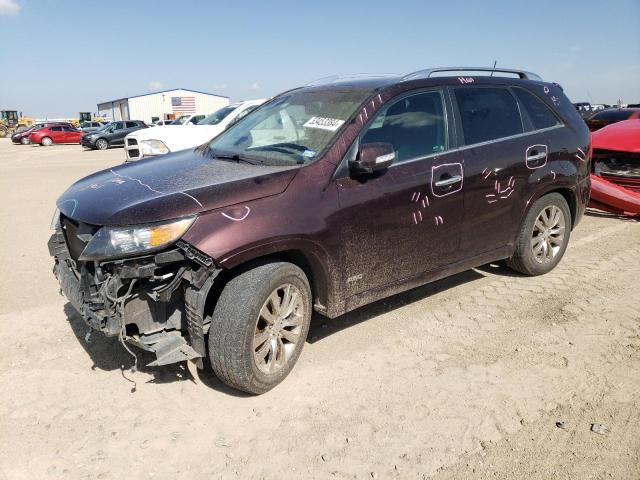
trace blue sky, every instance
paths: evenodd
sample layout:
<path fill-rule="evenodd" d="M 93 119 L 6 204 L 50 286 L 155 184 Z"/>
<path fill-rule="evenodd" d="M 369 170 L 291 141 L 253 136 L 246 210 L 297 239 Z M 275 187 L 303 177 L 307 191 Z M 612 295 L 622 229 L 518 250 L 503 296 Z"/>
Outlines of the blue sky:
<path fill-rule="evenodd" d="M 522 68 L 541 74 L 545 80 L 560 82 L 572 101 L 615 102 L 619 98 L 630 103 L 640 102 L 640 0 L 493 1 L 439 2 L 398 0 L 248 1 L 150 1 L 0 0 L 0 30 L 3 42 L 0 53 L 0 108 L 14 108 L 33 116 L 77 116 L 79 111 L 95 111 L 98 102 L 166 88 L 181 87 L 223 94 L 236 100 L 269 96 L 323 76 L 347 73 L 404 73 L 431 66 L 454 65 L 490 66 L 497 59 L 498 65 Z"/>

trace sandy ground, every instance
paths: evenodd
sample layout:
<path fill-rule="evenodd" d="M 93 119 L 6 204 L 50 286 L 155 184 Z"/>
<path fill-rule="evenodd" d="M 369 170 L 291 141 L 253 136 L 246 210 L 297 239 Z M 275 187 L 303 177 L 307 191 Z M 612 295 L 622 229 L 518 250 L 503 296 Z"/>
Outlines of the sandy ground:
<path fill-rule="evenodd" d="M 298 365 L 283 384 L 261 397 L 249 397 L 228 389 L 210 374 L 201 375 L 204 385 L 194 384 L 182 366 L 122 372 L 132 360 L 114 340 L 95 335 L 85 342 L 86 327 L 58 292 L 46 246 L 55 199 L 74 179 L 123 161 L 124 151 L 85 152 L 78 146 L 14 146 L 0 139 L 0 268 L 0 365 L 0 479 L 76 479 L 359 478 L 640 479 L 640 223 L 590 214 L 574 232 L 565 258 L 554 272 L 539 278 L 522 278 L 499 266 L 486 266 L 369 306 L 333 321 L 316 318 Z M 590 432 L 592 422 L 604 424 L 609 430 L 602 434 Z"/>

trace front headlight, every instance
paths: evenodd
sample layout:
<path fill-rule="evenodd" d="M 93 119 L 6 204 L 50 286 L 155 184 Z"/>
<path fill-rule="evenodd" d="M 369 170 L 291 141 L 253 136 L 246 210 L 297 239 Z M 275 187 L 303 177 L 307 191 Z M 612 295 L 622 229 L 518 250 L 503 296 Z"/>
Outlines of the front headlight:
<path fill-rule="evenodd" d="M 97 231 L 86 246 L 79 258 L 83 261 L 92 260 L 100 260 L 121 257 L 160 249 L 178 240 L 188 229 L 194 221 L 195 217 L 187 218 L 158 223 L 134 226 L 114 227 L 103 227 Z"/>
<path fill-rule="evenodd" d="M 168 154 L 170 150 L 161 140 L 151 140 L 144 140 L 140 141 L 140 149 L 143 156 L 148 156 Z"/>

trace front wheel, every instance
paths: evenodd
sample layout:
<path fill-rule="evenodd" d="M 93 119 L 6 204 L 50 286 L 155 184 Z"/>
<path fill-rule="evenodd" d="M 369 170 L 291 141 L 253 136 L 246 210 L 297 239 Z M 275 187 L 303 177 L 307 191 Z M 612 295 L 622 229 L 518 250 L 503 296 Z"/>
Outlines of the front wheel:
<path fill-rule="evenodd" d="M 22 145 L 28 145 L 30 142 L 28 138 L 29 137 L 22 137 L 20 141 Z"/>
<path fill-rule="evenodd" d="M 43 137 L 40 142 L 42 146 L 51 146 L 53 142 L 51 138 L 49 137 Z"/>
<path fill-rule="evenodd" d="M 564 197 L 557 193 L 551 193 L 537 200 L 530 208 L 521 227 L 516 243 L 516 249 L 513 256 L 507 260 L 508 266 L 517 271 L 531 276 L 544 274 L 550 271 L 558 264 L 565 252 L 569 241 L 572 224 L 570 209 Z"/>
<path fill-rule="evenodd" d="M 209 333 L 209 353 L 213 370 L 222 381 L 235 388 L 253 394 L 261 394 L 278 385 L 289 373 L 299 357 L 308 333 L 312 309 L 312 297 L 307 277 L 299 267 L 287 262 L 268 262 L 242 270 L 227 283 L 221 293 L 211 318 Z"/>
<path fill-rule="evenodd" d="M 108 148 L 109 144 L 107 140 L 105 139 L 98 139 L 95 143 L 96 148 L 100 150 L 105 150 Z"/>

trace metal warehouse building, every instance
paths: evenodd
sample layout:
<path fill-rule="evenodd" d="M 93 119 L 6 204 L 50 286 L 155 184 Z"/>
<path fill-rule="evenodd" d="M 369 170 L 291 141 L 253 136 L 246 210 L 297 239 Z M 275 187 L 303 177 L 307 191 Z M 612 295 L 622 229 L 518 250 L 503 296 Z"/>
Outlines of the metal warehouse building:
<path fill-rule="evenodd" d="M 186 89 L 180 88 L 118 99 L 97 104 L 98 114 L 109 120 L 142 120 L 148 123 L 163 119 L 172 119 L 184 114 L 209 114 L 229 104 L 229 97 Z"/>

